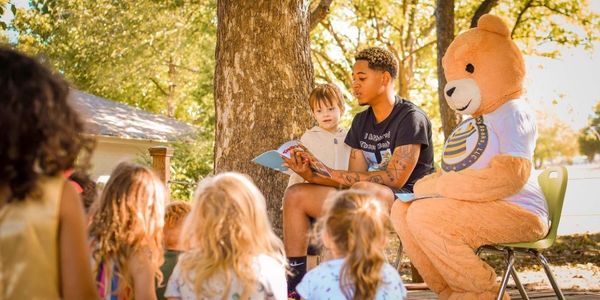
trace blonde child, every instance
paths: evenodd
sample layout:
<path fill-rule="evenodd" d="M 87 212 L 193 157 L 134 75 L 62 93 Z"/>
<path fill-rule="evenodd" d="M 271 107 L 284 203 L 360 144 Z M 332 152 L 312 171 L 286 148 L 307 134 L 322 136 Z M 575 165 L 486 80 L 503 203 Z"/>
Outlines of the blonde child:
<path fill-rule="evenodd" d="M 74 186 L 64 178 L 63 173 L 75 166 L 76 162 L 86 162 L 93 147 L 93 141 L 82 134 L 84 130 L 84 123 L 68 101 L 69 86 L 64 80 L 34 59 L 10 49 L 0 47 L 0 142 L 0 299 L 97 299 L 88 260 L 89 254 L 86 247 L 85 224 L 82 205 Z"/>
<path fill-rule="evenodd" d="M 166 198 L 165 186 L 156 175 L 146 167 L 126 162 L 118 165 L 112 173 L 105 187 L 99 200 L 98 207 L 89 230 L 90 234 L 94 266 L 99 294 L 104 299 L 156 299 L 155 288 L 155 279 L 160 283 L 162 279 L 162 274 L 160 270 L 163 260 L 162 232 L 164 220 L 164 209 Z"/>
<path fill-rule="evenodd" d="M 354 190 L 348 190 L 336 194 L 325 202 L 325 213 L 318 223 L 318 231 L 324 245 L 331 253 L 334 259 L 323 263 L 308 273 L 297 287 L 297 292 L 306 300 L 316 299 L 404 299 L 406 295 L 406 290 L 397 271 L 391 266 L 385 262 L 384 251 L 386 240 L 386 235 L 389 231 L 390 226 L 386 211 L 372 194 Z"/>
<path fill-rule="evenodd" d="M 166 285 L 178 260 L 178 257 L 184 249 L 180 237 L 180 233 L 185 219 L 191 209 L 191 205 L 185 202 L 177 201 L 167 204 L 165 212 L 165 222 L 163 232 L 165 249 L 164 254 L 164 262 L 160 269 L 163 275 L 163 284 L 157 287 L 157 299 L 164 299 L 164 293 L 166 289 Z"/>
<path fill-rule="evenodd" d="M 224 173 L 202 180 L 195 193 L 193 207 L 185 223 L 182 236 L 184 243 L 190 250 L 180 255 L 179 260 L 168 283 L 165 297 L 171 299 L 286 299 L 285 262 L 282 243 L 272 230 L 267 216 L 265 199 L 258 189 L 246 176 L 236 173 Z"/>
<path fill-rule="evenodd" d="M 351 148 L 343 142 L 346 137 L 347 131 L 339 126 L 340 119 L 344 112 L 345 108 L 342 94 L 339 88 L 334 84 L 328 83 L 316 86 L 311 93 L 309 97 L 309 105 L 314 118 L 318 125 L 311 128 L 304 132 L 300 139 L 303 145 L 318 159 L 330 168 L 338 170 L 347 170 Z M 305 182 L 303 178 L 297 174 L 292 172 L 288 182 L 288 187 L 295 184 Z"/>

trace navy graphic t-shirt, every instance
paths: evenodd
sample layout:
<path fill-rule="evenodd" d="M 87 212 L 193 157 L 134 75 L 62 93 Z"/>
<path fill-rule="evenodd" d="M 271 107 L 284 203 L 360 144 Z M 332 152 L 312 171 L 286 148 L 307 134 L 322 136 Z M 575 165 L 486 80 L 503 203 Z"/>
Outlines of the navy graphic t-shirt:
<path fill-rule="evenodd" d="M 397 96 L 393 109 L 390 115 L 383 122 L 377 123 L 371 107 L 356 115 L 345 140 L 346 144 L 353 148 L 362 150 L 368 164 L 368 171 L 386 170 L 395 149 L 399 146 L 413 144 L 421 144 L 419 159 L 416 166 L 402 190 L 412 192 L 414 184 L 417 180 L 434 171 L 433 164 L 433 149 L 431 124 L 425 113 L 414 104 Z"/>

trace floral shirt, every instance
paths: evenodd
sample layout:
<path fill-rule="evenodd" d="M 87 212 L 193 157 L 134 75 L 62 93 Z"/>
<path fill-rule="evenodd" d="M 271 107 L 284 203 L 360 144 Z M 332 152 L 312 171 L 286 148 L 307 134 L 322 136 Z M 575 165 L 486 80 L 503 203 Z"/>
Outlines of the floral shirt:
<path fill-rule="evenodd" d="M 336 259 L 320 264 L 319 266 L 307 273 L 296 289 L 297 291 L 304 299 L 309 300 L 317 299 L 321 300 L 332 299 L 330 300 L 346 299 L 340 288 L 340 273 L 345 259 Z M 402 299 L 406 298 L 407 292 L 397 271 L 390 265 L 385 263 L 381 269 L 381 273 L 383 280 L 377 291 L 375 298 L 376 300 L 393 299 Z"/>

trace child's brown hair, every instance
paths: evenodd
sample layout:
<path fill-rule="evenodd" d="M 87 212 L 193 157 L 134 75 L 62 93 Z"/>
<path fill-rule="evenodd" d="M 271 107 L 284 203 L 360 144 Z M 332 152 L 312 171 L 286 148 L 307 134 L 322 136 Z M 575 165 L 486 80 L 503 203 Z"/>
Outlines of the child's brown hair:
<path fill-rule="evenodd" d="M 191 205 L 188 203 L 180 201 L 175 201 L 168 204 L 165 209 L 165 228 L 171 228 L 180 225 L 189 213 L 191 209 Z"/>
<path fill-rule="evenodd" d="M 185 219 L 189 213 L 191 209 L 191 205 L 188 203 L 180 201 L 176 201 L 168 204 L 165 210 L 165 217 L 164 234 L 165 248 L 168 250 L 179 248 L 180 232 L 178 229 L 182 228 Z"/>
<path fill-rule="evenodd" d="M 36 191 L 39 178 L 45 176 L 56 176 L 65 170 L 72 169 L 77 165 L 81 165 L 82 169 L 86 169 L 94 143 L 93 139 L 84 134 L 84 122 L 69 101 L 70 88 L 67 82 L 35 59 L 0 45 L 0 127 L 3 131 L 0 135 L 0 184 L 10 187 L 11 198 L 7 202 L 20 201 L 31 193 Z"/>
<path fill-rule="evenodd" d="M 318 85 L 314 88 L 309 96 L 309 105 L 312 111 L 324 105 L 330 106 L 337 105 L 342 113 L 345 111 L 344 99 L 343 95 L 341 91 L 335 84 L 331 83 L 327 83 Z"/>
<path fill-rule="evenodd" d="M 340 253 L 345 259 L 340 275 L 340 288 L 347 299 L 374 299 L 377 289 L 382 282 L 381 270 L 385 262 L 384 251 L 386 240 L 386 234 L 391 228 L 386 211 L 372 193 L 353 190 L 348 190 L 336 194 L 327 200 L 325 206 L 326 210 L 324 215 L 318 222 L 317 230 L 323 235 L 327 235 Z"/>

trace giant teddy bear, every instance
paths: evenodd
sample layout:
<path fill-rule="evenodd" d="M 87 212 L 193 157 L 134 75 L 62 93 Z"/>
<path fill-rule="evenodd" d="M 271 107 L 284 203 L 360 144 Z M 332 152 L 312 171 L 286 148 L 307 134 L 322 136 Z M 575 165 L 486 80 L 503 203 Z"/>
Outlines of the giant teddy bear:
<path fill-rule="evenodd" d="M 519 99 L 523 92 L 524 62 L 521 53 L 510 37 L 509 29 L 501 19 L 492 15 L 483 15 L 477 26 L 457 36 L 448 49 L 442 61 L 447 81 L 444 91 L 448 105 L 458 113 L 473 116 L 458 125 L 446 142 L 443 152 L 442 169 L 421 179 L 414 186 L 415 198 L 426 198 L 407 203 L 396 201 L 392 209 L 392 221 L 407 254 L 428 285 L 442 299 L 494 299 L 499 287 L 494 270 L 473 252 L 479 246 L 489 244 L 531 241 L 542 238 L 548 231 L 548 213 L 547 206 L 532 170 L 532 159 L 537 132 L 533 114 L 523 100 Z"/>

